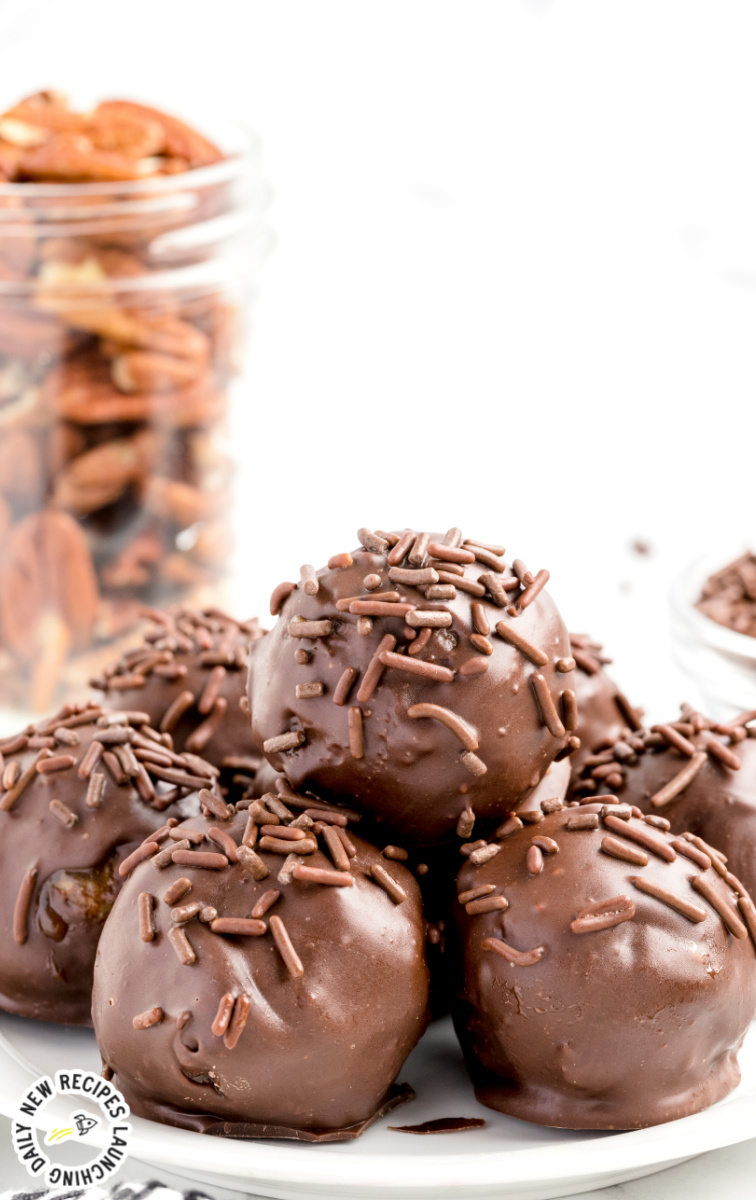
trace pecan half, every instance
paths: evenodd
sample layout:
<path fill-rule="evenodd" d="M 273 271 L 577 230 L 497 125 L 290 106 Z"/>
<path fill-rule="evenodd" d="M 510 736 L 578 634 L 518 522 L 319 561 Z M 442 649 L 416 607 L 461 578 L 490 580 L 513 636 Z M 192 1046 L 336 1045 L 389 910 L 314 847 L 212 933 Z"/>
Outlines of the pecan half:
<path fill-rule="evenodd" d="M 149 351 L 132 350 L 118 355 L 113 360 L 111 366 L 111 377 L 117 388 L 124 392 L 170 391 L 196 380 L 202 375 L 204 369 L 202 364 L 195 359 L 187 358 L 178 358 Z"/>
<path fill-rule="evenodd" d="M 160 519 L 169 521 L 183 528 L 191 526 L 201 520 L 217 515 L 228 501 L 228 496 L 222 492 L 212 494 L 177 480 L 152 476 L 144 495 L 144 502 L 147 509 Z"/>
<path fill-rule="evenodd" d="M 47 615 L 52 614 L 64 626 L 72 645 L 87 645 L 95 621 L 98 599 L 98 590 L 91 556 L 84 533 L 73 518 L 62 512 L 44 510 L 29 515 L 17 524 L 8 537 L 0 563 L 0 612 L 4 645 L 20 660 L 30 662 L 45 652 L 44 635 Z"/>
<path fill-rule="evenodd" d="M 169 392 L 144 392 L 128 394 L 118 390 L 104 372 L 104 364 L 89 369 L 79 364 L 73 370 L 70 363 L 67 369 L 45 386 L 47 401 L 61 419 L 87 426 L 100 424 L 149 422 L 158 425 L 179 428 L 189 428 L 220 419 L 225 411 L 225 395 L 213 383 L 209 373 L 197 382 Z"/>
<path fill-rule="evenodd" d="M 73 459 L 60 473 L 56 481 L 53 498 L 57 505 L 80 516 L 86 515 L 117 501 L 130 486 L 143 483 L 146 479 L 155 444 L 154 436 L 147 430 L 130 438 L 114 438 L 84 452 Z"/>
<path fill-rule="evenodd" d="M 37 125 L 30 124 L 13 116 L 5 116 L 0 119 L 0 139 L 11 145 L 22 149 L 26 149 L 40 145 L 46 141 L 51 136 L 49 131 Z"/>
<path fill-rule="evenodd" d="M 109 305 L 105 295 L 94 306 L 91 291 L 87 296 L 86 283 L 101 282 L 104 277 L 101 267 L 91 259 L 86 264 L 67 267 L 66 283 L 77 284 L 64 297 L 42 286 L 37 295 L 37 303 L 42 310 L 56 312 L 62 321 L 76 328 L 99 336 L 118 346 L 147 350 L 183 359 L 192 359 L 199 363 L 208 363 L 210 345 L 208 336 L 189 322 L 170 315 L 153 315 Z M 60 282 L 61 269 L 58 265 L 56 283 Z M 78 272 L 78 279 L 74 279 L 74 272 Z"/>
<path fill-rule="evenodd" d="M 81 133 L 63 132 L 54 134 L 40 145 L 27 150 L 21 155 L 17 168 L 17 176 L 20 180 L 74 182 L 124 181 L 144 178 L 156 173 L 155 159 L 135 159 L 126 155 L 98 149 L 88 137 Z"/>
<path fill-rule="evenodd" d="M 159 121 L 142 114 L 108 110 L 100 106 L 86 123 L 86 133 L 95 147 L 100 150 L 136 159 L 150 158 L 164 153 L 166 140 L 164 128 Z"/>
<path fill-rule="evenodd" d="M 163 153 L 172 158 L 184 160 L 193 168 L 212 164 L 221 160 L 223 156 L 217 147 L 206 138 L 177 118 L 148 106 L 128 101 L 117 100 L 100 103 L 95 111 L 95 116 L 99 119 L 104 117 L 140 119 L 158 123 L 163 130 L 164 140 Z"/>
<path fill-rule="evenodd" d="M 68 105 L 68 100 L 64 93 L 52 90 L 46 90 L 26 96 L 3 115 L 53 132 L 82 130 L 85 120 L 84 116 L 71 110 Z"/>

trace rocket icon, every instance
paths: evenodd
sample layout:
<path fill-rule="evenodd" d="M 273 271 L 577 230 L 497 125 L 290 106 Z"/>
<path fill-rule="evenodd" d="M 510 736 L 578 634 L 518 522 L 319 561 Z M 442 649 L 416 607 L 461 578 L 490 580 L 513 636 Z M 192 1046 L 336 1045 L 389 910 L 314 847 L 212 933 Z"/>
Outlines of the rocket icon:
<path fill-rule="evenodd" d="M 76 1127 L 77 1135 L 80 1137 L 85 1136 L 89 1131 L 101 1123 L 98 1119 L 84 1112 L 73 1113 L 71 1118 Z"/>
<path fill-rule="evenodd" d="M 44 1138 L 47 1145 L 59 1144 L 70 1139 L 75 1140 L 84 1136 L 101 1123 L 99 1119 L 84 1111 L 79 1110 L 72 1113 L 69 1119 L 71 1123 L 68 1127 L 56 1127 Z"/>

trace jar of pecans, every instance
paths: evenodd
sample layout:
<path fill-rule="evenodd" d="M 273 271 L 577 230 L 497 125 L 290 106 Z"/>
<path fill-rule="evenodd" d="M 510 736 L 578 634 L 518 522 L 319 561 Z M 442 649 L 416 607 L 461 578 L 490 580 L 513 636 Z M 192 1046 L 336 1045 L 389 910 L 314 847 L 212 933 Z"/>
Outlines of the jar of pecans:
<path fill-rule="evenodd" d="M 0 706 L 46 711 L 64 692 L 69 699 L 135 626 L 145 605 L 216 603 L 229 553 L 229 465 L 224 444 L 230 389 L 241 368 L 245 323 L 255 282 L 271 241 L 264 217 L 267 199 L 256 138 L 235 126 L 213 141 L 177 119 L 141 104 L 111 100 L 86 113 L 73 111 L 58 93 L 45 92 L 28 97 L 0 117 Z"/>

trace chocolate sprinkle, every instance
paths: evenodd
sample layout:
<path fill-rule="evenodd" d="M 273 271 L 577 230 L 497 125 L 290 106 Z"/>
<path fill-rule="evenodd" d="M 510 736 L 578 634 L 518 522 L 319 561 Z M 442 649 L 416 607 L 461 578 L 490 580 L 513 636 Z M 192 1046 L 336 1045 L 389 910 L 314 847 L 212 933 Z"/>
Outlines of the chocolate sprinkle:
<path fill-rule="evenodd" d="M 612 814 L 608 814 L 602 818 L 605 825 L 619 835 L 637 843 L 647 850 L 668 862 L 674 862 L 677 854 L 670 844 L 657 837 L 645 828 L 632 825 Z"/>
<path fill-rule="evenodd" d="M 705 910 L 689 901 L 672 893 L 649 880 L 638 876 L 629 876 L 629 880 L 637 889 L 667 905 L 691 921 L 697 923 L 706 919 L 707 914 Z"/>
<path fill-rule="evenodd" d="M 677 797 L 695 777 L 707 761 L 708 755 L 703 750 L 695 753 L 683 769 L 667 784 L 651 798 L 651 804 L 656 808 L 664 806 Z"/>
<path fill-rule="evenodd" d="M 350 751 L 353 758 L 360 759 L 364 757 L 364 745 L 363 722 L 362 711 L 358 706 L 349 707 L 348 714 L 348 726 Z"/>
<path fill-rule="evenodd" d="M 304 968 L 301 961 L 294 948 L 285 925 L 281 918 L 274 914 L 270 918 L 270 930 L 272 934 L 277 948 L 290 975 L 295 978 L 301 977 L 304 973 Z"/>
<path fill-rule="evenodd" d="M 227 993 L 222 996 L 214 1019 L 211 1026 L 211 1031 L 214 1036 L 219 1037 L 223 1035 L 226 1031 L 233 1011 L 236 998 L 233 993 Z"/>
<path fill-rule="evenodd" d="M 610 899 L 589 905 L 579 911 L 576 918 L 571 922 L 570 927 L 573 933 L 580 934 L 602 931 L 634 918 L 636 913 L 634 901 L 626 895 L 620 895 Z"/>
<path fill-rule="evenodd" d="M 514 966 L 533 966 L 541 960 L 545 951 L 543 946 L 536 947 L 528 951 L 519 951 L 502 939 L 490 937 L 481 942 L 481 947 L 485 950 L 494 952 Z"/>
<path fill-rule="evenodd" d="M 231 1051 L 237 1044 L 246 1025 L 251 1007 L 251 1002 L 248 995 L 243 993 L 236 998 L 231 1018 L 224 1036 L 224 1046 Z"/>
<path fill-rule="evenodd" d="M 252 918 L 232 917 L 216 917 L 209 923 L 211 931 L 218 934 L 222 934 L 242 936 L 260 936 L 266 933 L 268 926 L 261 920 Z"/>
<path fill-rule="evenodd" d="M 469 901 L 465 905 L 465 910 L 468 915 L 478 915 L 499 910 L 504 910 L 508 907 L 508 903 L 505 897 L 500 895 L 490 895 Z"/>
<path fill-rule="evenodd" d="M 20 885 L 14 909 L 13 922 L 13 936 L 17 944 L 21 945 L 26 943 L 28 935 L 28 919 L 30 907 L 38 873 L 38 865 L 33 865 L 25 874 Z"/>
<path fill-rule="evenodd" d="M 272 754 L 288 750 L 295 749 L 305 743 L 306 739 L 306 735 L 301 731 L 291 731 L 263 741 L 263 748 L 265 754 Z"/>
<path fill-rule="evenodd" d="M 501 638 L 515 647 L 537 666 L 546 666 L 549 660 L 548 656 L 539 648 L 535 647 L 513 626 L 503 621 L 499 621 L 496 625 L 496 631 Z"/>
<path fill-rule="evenodd" d="M 134 1017 L 132 1022 L 134 1030 L 145 1030 L 161 1023 L 164 1015 L 161 1007 L 157 1006 Z"/>
<path fill-rule="evenodd" d="M 179 961 L 183 965 L 193 965 L 196 961 L 196 954 L 183 928 L 179 927 L 175 927 L 168 930 L 167 937 L 173 948 Z"/>
<path fill-rule="evenodd" d="M 326 886 L 351 887 L 354 883 L 353 875 L 344 871 L 322 868 L 310 867 L 304 864 L 297 864 L 292 871 L 292 878 L 306 882 L 311 882 Z"/>
<path fill-rule="evenodd" d="M 145 942 L 153 942 L 156 932 L 153 918 L 154 898 L 149 892 L 143 892 L 139 894 L 138 903 L 138 913 L 139 931 L 141 940 Z"/>
<path fill-rule="evenodd" d="M 712 881 L 702 875 L 691 877 L 691 883 L 694 889 L 707 900 L 719 915 L 729 932 L 738 939 L 742 939 L 748 937 L 748 931 L 733 908 L 716 890 Z"/>
<path fill-rule="evenodd" d="M 163 900 L 167 905 L 172 905 L 182 898 L 191 890 L 192 886 L 191 882 L 188 878 L 182 877 L 173 882 L 163 894 Z"/>
<path fill-rule="evenodd" d="M 377 864 L 372 864 L 370 868 L 370 874 L 377 884 L 378 883 L 396 904 L 402 904 L 407 898 L 407 894 L 403 889 L 384 868 Z"/>
<path fill-rule="evenodd" d="M 476 734 L 467 723 L 449 709 L 432 703 L 419 703 L 411 706 L 407 709 L 407 715 L 412 719 L 427 718 L 435 719 L 445 725 L 458 739 L 468 752 L 478 750 L 478 739 Z"/>
<path fill-rule="evenodd" d="M 601 850 L 612 857 L 641 866 L 647 865 L 649 861 L 648 854 L 621 840 L 607 835 L 601 842 Z"/>

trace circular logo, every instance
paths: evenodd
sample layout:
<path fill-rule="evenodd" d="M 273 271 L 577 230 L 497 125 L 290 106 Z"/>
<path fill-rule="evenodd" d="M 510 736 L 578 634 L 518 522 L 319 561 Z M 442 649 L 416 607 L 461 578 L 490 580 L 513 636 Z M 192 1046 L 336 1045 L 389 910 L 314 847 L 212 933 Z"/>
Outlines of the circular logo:
<path fill-rule="evenodd" d="M 101 1183 L 112 1177 L 118 1170 L 126 1157 L 131 1128 L 127 1122 L 130 1112 L 122 1094 L 112 1084 L 94 1072 L 74 1069 L 56 1071 L 54 1078 L 42 1076 L 22 1095 L 12 1127 L 12 1141 L 17 1158 L 31 1176 L 43 1179 L 48 1186 L 85 1187 Z M 64 1143 L 80 1142 L 99 1127 L 104 1131 L 106 1146 L 84 1164 L 70 1165 L 55 1161 L 55 1148 Z M 73 1107 L 65 1120 L 51 1128 L 41 1144 L 35 1121 L 45 1106 L 58 1097 L 82 1099 L 96 1105 L 102 1116 L 80 1106 Z"/>

